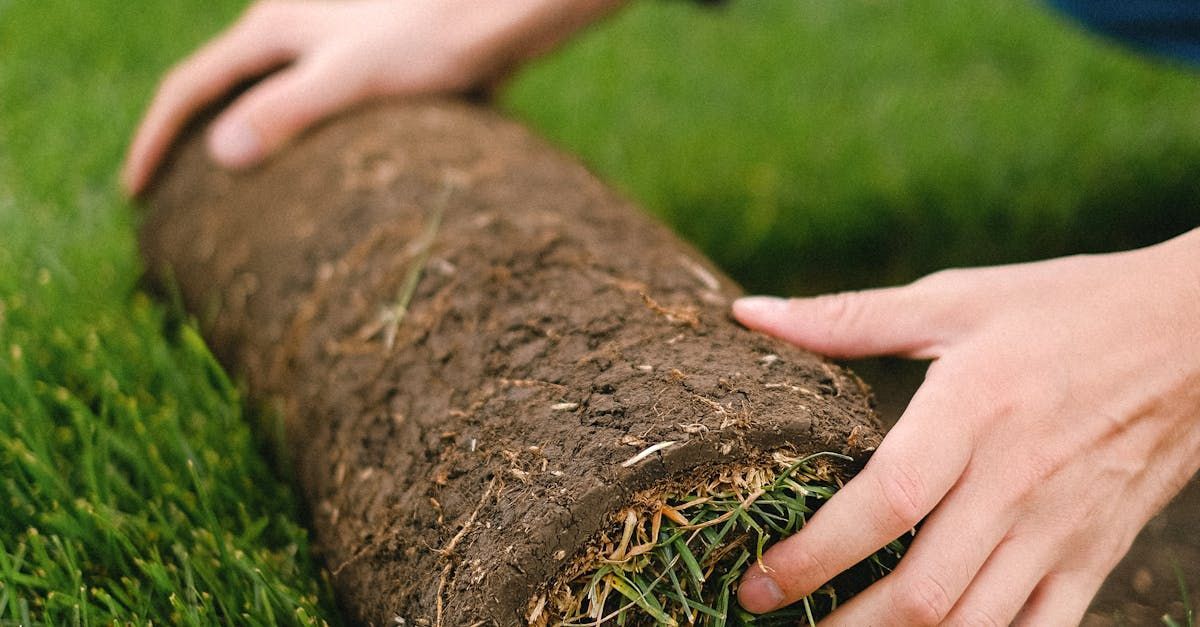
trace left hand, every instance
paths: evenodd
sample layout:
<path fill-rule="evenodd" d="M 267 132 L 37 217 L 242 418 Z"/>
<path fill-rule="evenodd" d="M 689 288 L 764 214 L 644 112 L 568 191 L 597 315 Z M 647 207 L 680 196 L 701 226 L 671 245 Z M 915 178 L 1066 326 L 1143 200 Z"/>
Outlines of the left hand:
<path fill-rule="evenodd" d="M 919 533 L 896 570 L 835 611 L 823 624 L 856 626 L 912 624 L 1077 625 L 1099 587 L 1148 520 L 1179 492 L 1200 466 L 1200 228 L 1162 244 L 1130 252 L 1064 258 L 1030 264 L 940 272 L 903 287 L 791 300 L 753 298 L 736 301 L 733 312 L 742 323 L 825 355 L 848 358 L 888 354 L 933 360 L 922 387 L 864 469 L 824 506 L 800 532 L 769 549 L 762 558 L 766 569 L 751 567 L 739 586 L 739 601 L 749 611 L 764 612 L 797 600 L 924 520 Z"/>
<path fill-rule="evenodd" d="M 209 153 L 221 166 L 236 169 L 254 166 L 320 120 L 372 98 L 463 92 L 497 84 L 501 77 L 521 63 L 545 53 L 578 30 L 621 6 L 622 0 L 495 0 L 483 3 L 470 0 L 260 0 L 251 5 L 235 24 L 166 74 L 131 143 L 121 177 L 126 192 L 132 196 L 143 192 L 176 136 L 196 112 L 209 105 L 238 84 L 269 72 L 267 76 L 240 96 L 214 120 L 208 138 Z"/>

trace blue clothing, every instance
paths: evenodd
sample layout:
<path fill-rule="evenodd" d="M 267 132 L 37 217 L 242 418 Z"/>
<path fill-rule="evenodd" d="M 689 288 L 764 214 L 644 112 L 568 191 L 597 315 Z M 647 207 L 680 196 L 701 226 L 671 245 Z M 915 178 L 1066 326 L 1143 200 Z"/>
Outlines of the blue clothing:
<path fill-rule="evenodd" d="M 1093 30 L 1126 42 L 1139 49 L 1200 65 L 1200 0 L 1048 0 L 1051 5 L 1068 14 Z"/>

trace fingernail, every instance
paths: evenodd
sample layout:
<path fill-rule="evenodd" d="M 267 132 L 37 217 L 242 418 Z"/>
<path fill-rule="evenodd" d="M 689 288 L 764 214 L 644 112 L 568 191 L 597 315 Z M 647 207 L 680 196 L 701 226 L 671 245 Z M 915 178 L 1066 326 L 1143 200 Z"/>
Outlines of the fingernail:
<path fill-rule="evenodd" d="M 772 611 L 784 603 L 784 593 L 770 576 L 763 575 L 757 576 L 752 575 L 742 581 L 738 591 L 738 599 L 743 608 L 752 613 L 762 613 Z"/>
<path fill-rule="evenodd" d="M 223 166 L 237 168 L 251 165 L 257 161 L 261 155 L 262 145 L 259 135 L 250 125 L 244 122 L 235 120 L 227 120 L 217 125 L 212 132 L 209 139 L 209 149 L 214 159 Z"/>
<path fill-rule="evenodd" d="M 787 300 L 782 298 L 763 296 L 752 296 L 738 299 L 733 304 L 733 310 L 735 315 L 739 317 L 745 315 L 754 316 L 771 315 L 781 313 L 787 305 Z"/>

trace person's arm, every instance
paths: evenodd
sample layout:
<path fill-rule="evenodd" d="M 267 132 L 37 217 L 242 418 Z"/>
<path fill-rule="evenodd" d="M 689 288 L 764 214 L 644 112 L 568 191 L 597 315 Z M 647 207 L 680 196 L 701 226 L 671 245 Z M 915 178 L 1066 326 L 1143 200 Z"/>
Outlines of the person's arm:
<path fill-rule="evenodd" d="M 734 313 L 743 323 L 821 353 L 843 357 L 891 354 L 933 360 L 924 384 L 862 472 L 824 506 L 800 532 L 765 552 L 762 568 L 751 567 L 740 586 L 739 599 L 746 609 L 760 613 L 799 599 L 925 519 L 916 538 L 897 569 L 834 612 L 823 625 L 982 624 L 1077 625 L 1102 582 L 1120 560 L 1143 525 L 1179 491 L 1200 466 L 1200 228 L 1159 245 L 1124 253 L 1071 257 L 1030 264 L 941 272 L 904 287 L 792 300 L 752 298 L 735 302 Z"/>
<path fill-rule="evenodd" d="M 520 63 L 547 51 L 580 29 L 621 5 L 623 0 L 497 0 L 489 2 L 458 0 L 391 0 L 303 1 L 270 0 L 252 5 L 237 23 L 177 66 L 163 80 L 130 146 L 121 178 L 128 193 L 137 194 L 144 188 L 176 135 L 194 114 L 244 81 L 275 71 L 234 101 L 214 122 L 209 132 L 209 150 L 214 159 L 228 168 L 253 166 L 314 122 L 364 100 L 385 96 L 466 91 L 491 84 Z"/>

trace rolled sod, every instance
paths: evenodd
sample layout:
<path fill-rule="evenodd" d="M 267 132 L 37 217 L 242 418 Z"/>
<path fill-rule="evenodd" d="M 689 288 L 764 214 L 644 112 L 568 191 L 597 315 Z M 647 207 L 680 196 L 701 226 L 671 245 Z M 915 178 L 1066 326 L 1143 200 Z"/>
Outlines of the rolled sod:
<path fill-rule="evenodd" d="M 141 243 L 151 273 L 175 289 L 223 363 L 246 380 L 250 397 L 281 412 L 286 450 L 310 507 L 315 543 L 351 620 L 378 625 L 510 625 L 564 621 L 562 600 L 571 580 L 605 565 L 636 578 L 632 542 L 662 539 L 672 518 L 685 535 L 696 498 L 724 486 L 738 511 L 763 484 L 781 480 L 787 461 L 826 451 L 854 458 L 817 457 L 800 473 L 836 488 L 879 442 L 880 429 L 865 386 L 850 372 L 811 354 L 741 328 L 727 313 L 740 288 L 689 245 L 524 127 L 483 106 L 433 100 L 366 107 L 319 126 L 260 168 L 236 175 L 210 165 L 197 124 L 173 154 L 150 193 Z M 614 574 L 610 604 L 631 622 L 652 623 L 688 586 L 659 577 L 663 596 L 636 600 Z M 677 565 L 699 582 L 736 576 L 721 569 L 753 567 L 756 556 L 732 565 L 714 550 Z M 756 554 L 772 537 L 746 539 L 745 534 L 726 537 Z M 687 608 L 676 622 L 710 620 L 711 614 Z M 813 508 L 798 501 L 786 516 L 801 519 Z M 697 604 L 715 608 L 722 599 L 701 598 Z M 821 491 L 798 487 L 799 498 Z"/>

